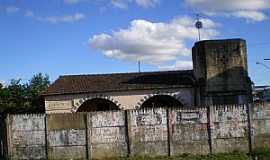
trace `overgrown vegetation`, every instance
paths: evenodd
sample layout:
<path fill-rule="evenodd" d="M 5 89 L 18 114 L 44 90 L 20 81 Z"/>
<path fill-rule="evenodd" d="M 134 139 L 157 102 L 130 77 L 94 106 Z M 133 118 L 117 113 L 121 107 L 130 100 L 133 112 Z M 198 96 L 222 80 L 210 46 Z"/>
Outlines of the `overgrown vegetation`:
<path fill-rule="evenodd" d="M 255 156 L 254 160 L 270 160 L 270 148 L 259 148 L 255 149 L 252 155 L 254 158 Z"/>
<path fill-rule="evenodd" d="M 270 148 L 262 148 L 258 149 L 255 149 L 254 152 L 250 155 L 249 155 L 245 153 L 236 152 L 234 153 L 219 154 L 201 155 L 195 155 L 185 154 L 177 156 L 167 157 L 169 156 L 151 157 L 146 156 L 142 157 L 143 156 L 139 157 L 117 158 L 113 158 L 103 159 L 106 160 L 270 160 Z"/>
<path fill-rule="evenodd" d="M 44 101 L 40 95 L 42 92 L 46 90 L 50 83 L 48 75 L 44 75 L 40 73 L 39 73 L 35 75 L 27 82 L 26 83 L 22 83 L 21 79 L 12 79 L 8 85 L 6 86 L 0 83 L 0 113 L 33 113 L 44 112 Z"/>

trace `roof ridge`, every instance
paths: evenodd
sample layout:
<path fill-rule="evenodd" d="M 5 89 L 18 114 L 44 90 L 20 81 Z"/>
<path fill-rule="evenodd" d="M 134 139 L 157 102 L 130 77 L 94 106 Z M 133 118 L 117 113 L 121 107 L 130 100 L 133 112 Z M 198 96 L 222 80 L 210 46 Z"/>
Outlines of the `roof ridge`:
<path fill-rule="evenodd" d="M 101 76 L 116 75 L 131 74 L 145 74 L 160 73 L 169 73 L 184 72 L 191 72 L 194 70 L 169 70 L 165 71 L 154 71 L 138 72 L 123 72 L 107 73 L 103 73 L 87 74 L 73 74 L 75 75 L 70 74 L 64 75 L 60 75 L 59 78 L 63 77 L 78 76 Z"/>

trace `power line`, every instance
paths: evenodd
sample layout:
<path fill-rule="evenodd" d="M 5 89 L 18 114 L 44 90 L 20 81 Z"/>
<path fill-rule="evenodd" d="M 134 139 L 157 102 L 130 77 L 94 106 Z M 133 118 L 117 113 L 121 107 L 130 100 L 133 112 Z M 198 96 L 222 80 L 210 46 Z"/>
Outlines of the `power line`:
<path fill-rule="evenodd" d="M 269 71 L 270 69 L 270 67 L 269 66 L 265 64 L 260 62 L 256 62 L 257 65 L 261 65 L 268 69 Z"/>

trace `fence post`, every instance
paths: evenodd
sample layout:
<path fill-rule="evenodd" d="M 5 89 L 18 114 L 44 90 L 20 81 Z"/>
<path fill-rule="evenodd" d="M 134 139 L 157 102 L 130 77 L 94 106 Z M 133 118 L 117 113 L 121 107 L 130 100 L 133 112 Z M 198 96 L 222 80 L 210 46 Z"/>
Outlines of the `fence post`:
<path fill-rule="evenodd" d="M 88 158 L 91 159 L 92 159 L 92 145 L 91 141 L 92 129 L 92 112 L 88 112 L 87 115 L 87 139 L 88 143 L 87 141 L 88 145 Z"/>
<path fill-rule="evenodd" d="M 44 125 L 45 129 L 44 127 L 45 134 L 44 132 L 45 136 L 45 155 L 47 160 L 48 160 L 48 143 L 47 130 L 48 132 L 47 127 L 47 114 L 45 114 L 44 119 Z"/>
<path fill-rule="evenodd" d="M 208 141 L 210 154 L 214 153 L 213 152 L 212 145 L 212 118 L 211 116 L 213 112 L 213 107 L 211 106 L 207 106 L 207 123 L 208 137 Z"/>
<path fill-rule="evenodd" d="M 129 134 L 129 128 L 128 121 L 129 123 L 128 118 L 128 111 L 126 110 L 124 111 L 125 119 L 125 132 L 127 147 L 127 156 L 129 157 L 131 153 L 130 147 Z"/>
<path fill-rule="evenodd" d="M 170 113 L 168 107 L 166 110 L 167 124 L 167 137 L 168 151 L 168 156 L 171 156 L 171 133 L 170 126 L 171 128 L 170 123 Z"/>
<path fill-rule="evenodd" d="M 86 144 L 85 142 L 86 152 L 86 159 L 89 160 L 89 140 L 88 142 L 89 138 L 88 135 L 89 137 L 88 132 L 88 114 L 86 113 L 87 114 L 83 114 L 84 118 L 85 128 L 85 138 Z"/>
<path fill-rule="evenodd" d="M 249 153 L 252 153 L 253 149 L 252 144 L 252 135 L 251 120 L 251 105 L 249 104 L 244 105 L 246 106 L 247 117 L 248 125 L 248 139 L 249 149 Z"/>
<path fill-rule="evenodd" d="M 3 120 L 3 116 L 0 112 L 0 132 L 1 130 L 0 135 L 0 157 L 4 157 L 4 130 L 5 132 Z"/>
<path fill-rule="evenodd" d="M 11 126 L 10 121 L 10 114 L 7 114 L 6 123 L 7 132 L 6 130 L 7 136 L 6 135 L 7 140 L 7 147 L 6 152 L 7 150 L 7 157 L 6 155 L 7 159 L 11 159 L 12 155 L 12 150 L 11 135 L 11 131 L 10 124 Z"/>
<path fill-rule="evenodd" d="M 4 114 L 2 114 L 1 121 L 1 128 L 2 126 L 1 131 L 2 131 L 1 135 L 2 137 L 1 136 L 2 140 L 1 138 L 2 144 L 2 149 L 1 147 L 2 153 L 1 157 L 2 155 L 2 157 L 7 159 L 8 155 L 8 150 L 7 152 L 8 146 L 8 144 L 7 139 L 8 141 L 7 134 L 8 136 L 7 132 L 8 134 L 7 127 L 7 123 L 6 118 L 8 117 Z"/>

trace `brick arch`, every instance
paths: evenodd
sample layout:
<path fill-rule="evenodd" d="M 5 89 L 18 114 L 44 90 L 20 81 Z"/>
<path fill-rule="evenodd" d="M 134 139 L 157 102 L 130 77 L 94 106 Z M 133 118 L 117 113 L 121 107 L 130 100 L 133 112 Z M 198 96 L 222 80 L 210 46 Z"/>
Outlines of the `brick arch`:
<path fill-rule="evenodd" d="M 102 99 L 110 101 L 115 104 L 119 109 L 121 105 L 117 100 L 116 100 L 110 96 L 101 94 L 97 94 L 95 95 L 89 96 L 77 99 L 74 99 L 73 102 L 71 112 L 76 112 L 82 104 L 83 104 L 87 101 L 95 99 Z"/>
<path fill-rule="evenodd" d="M 183 104 L 181 105 L 185 105 L 188 104 L 184 102 L 186 101 L 179 95 L 174 93 L 168 92 L 157 92 L 150 94 L 146 96 L 145 96 L 142 98 L 140 100 L 135 107 L 137 109 L 141 108 L 141 107 L 143 104 L 145 102 L 151 98 L 157 96 L 163 96 L 161 95 L 169 96 L 177 100 L 181 103 Z"/>

